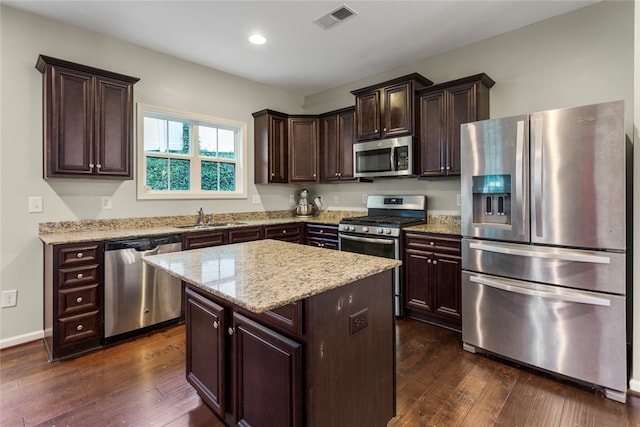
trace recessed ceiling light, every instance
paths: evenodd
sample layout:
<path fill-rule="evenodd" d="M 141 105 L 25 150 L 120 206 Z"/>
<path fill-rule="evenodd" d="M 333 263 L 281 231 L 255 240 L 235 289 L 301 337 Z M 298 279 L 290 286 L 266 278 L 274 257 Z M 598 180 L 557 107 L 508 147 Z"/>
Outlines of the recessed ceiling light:
<path fill-rule="evenodd" d="M 259 34 L 254 34 L 249 37 L 249 40 L 252 44 L 261 45 L 266 43 L 266 38 L 263 36 Z"/>

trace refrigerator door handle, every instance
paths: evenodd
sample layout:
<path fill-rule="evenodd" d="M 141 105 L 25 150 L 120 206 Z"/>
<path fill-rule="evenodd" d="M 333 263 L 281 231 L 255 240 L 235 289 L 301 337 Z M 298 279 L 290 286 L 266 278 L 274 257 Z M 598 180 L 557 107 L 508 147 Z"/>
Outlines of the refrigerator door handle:
<path fill-rule="evenodd" d="M 595 255 L 569 250 L 557 249 L 553 252 L 528 249 L 522 249 L 511 247 L 503 246 L 499 244 L 483 243 L 470 243 L 469 247 L 473 249 L 510 255 L 523 256 L 535 258 L 555 259 L 562 261 L 570 261 L 590 263 L 601 264 L 610 264 L 611 260 L 606 256 Z"/>
<path fill-rule="evenodd" d="M 470 281 L 476 283 L 509 292 L 517 293 L 531 296 L 577 303 L 602 306 L 610 306 L 612 302 L 608 299 L 594 296 L 583 292 L 563 290 L 559 288 L 552 292 L 533 288 L 513 281 L 508 281 L 492 278 L 476 276 L 470 276 Z"/>
<path fill-rule="evenodd" d="M 542 237 L 543 233 L 542 215 L 543 163 L 543 142 L 542 131 L 543 125 L 542 118 L 538 117 L 534 121 L 533 125 L 534 129 L 533 133 L 534 155 L 534 168 L 533 172 L 534 186 L 533 192 L 534 194 L 535 212 L 536 236 Z"/>
<path fill-rule="evenodd" d="M 518 225 L 518 235 L 525 235 L 525 230 L 526 210 L 523 204 L 524 182 L 524 131 L 524 121 L 518 121 L 517 124 L 516 147 L 516 168 L 515 177 L 516 181 L 515 185 L 516 187 L 516 201 L 520 214 L 521 218 Z"/>

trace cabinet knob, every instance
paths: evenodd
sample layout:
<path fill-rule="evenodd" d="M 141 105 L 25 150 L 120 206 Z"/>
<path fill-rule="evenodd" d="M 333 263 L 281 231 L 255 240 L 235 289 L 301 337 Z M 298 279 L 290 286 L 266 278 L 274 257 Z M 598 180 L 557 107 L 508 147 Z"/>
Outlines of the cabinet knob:
<path fill-rule="evenodd" d="M 213 322 L 213 325 L 215 329 L 218 329 L 219 325 L 219 323 L 217 320 Z"/>
<path fill-rule="evenodd" d="M 441 168 L 441 171 L 443 171 L 445 170 L 444 166 L 441 166 L 440 170 Z"/>
<path fill-rule="evenodd" d="M 282 230 L 282 233 L 285 234 L 287 233 L 287 230 Z"/>
<path fill-rule="evenodd" d="M 338 173 L 338 176 L 341 177 L 342 173 L 340 173 L 342 172 Z"/>
<path fill-rule="evenodd" d="M 387 128 L 383 128 L 383 132 L 386 132 L 387 130 Z"/>
<path fill-rule="evenodd" d="M 432 241 L 430 242 L 429 243 L 430 246 L 435 246 L 435 242 Z"/>
<path fill-rule="evenodd" d="M 96 164 L 96 168 L 99 169 L 101 169 L 101 164 Z"/>
<path fill-rule="evenodd" d="M 314 178 L 316 178 L 316 174 L 314 172 L 313 177 Z"/>
<path fill-rule="evenodd" d="M 322 234 L 324 233 L 324 230 L 319 230 L 319 233 Z"/>
<path fill-rule="evenodd" d="M 233 335 L 234 333 L 234 328 L 230 327 L 228 329 L 228 333 L 229 335 Z"/>
<path fill-rule="evenodd" d="M 78 297 L 76 300 L 77 303 L 79 304 L 83 302 L 83 298 L 82 297 Z"/>
<path fill-rule="evenodd" d="M 271 177 L 275 177 L 275 173 L 272 172 L 271 175 Z"/>
<path fill-rule="evenodd" d="M 378 133 L 379 131 L 380 130 L 376 129 L 375 128 L 374 133 Z"/>
<path fill-rule="evenodd" d="M 76 277 L 78 278 L 76 279 L 82 279 L 84 277 L 83 273 L 78 273 Z"/>
<path fill-rule="evenodd" d="M 446 166 L 446 169 L 447 171 L 451 169 L 451 167 L 450 166 Z"/>
<path fill-rule="evenodd" d="M 80 324 L 76 326 L 76 330 L 78 331 L 82 331 L 84 328 L 82 324 Z"/>
<path fill-rule="evenodd" d="M 432 260 L 431 259 L 427 259 L 427 263 L 430 264 L 432 263 Z"/>
<path fill-rule="evenodd" d="M 437 260 L 433 260 L 433 264 L 436 265 L 437 264 Z"/>
<path fill-rule="evenodd" d="M 94 164 L 92 163 L 91 163 L 88 165 L 91 170 L 94 168 Z"/>
<path fill-rule="evenodd" d="M 76 256 L 77 258 L 81 258 L 83 257 L 83 253 L 81 252 L 77 253 Z"/>
<path fill-rule="evenodd" d="M 338 177 L 339 175 L 339 174 L 337 171 L 335 174 L 335 177 Z"/>

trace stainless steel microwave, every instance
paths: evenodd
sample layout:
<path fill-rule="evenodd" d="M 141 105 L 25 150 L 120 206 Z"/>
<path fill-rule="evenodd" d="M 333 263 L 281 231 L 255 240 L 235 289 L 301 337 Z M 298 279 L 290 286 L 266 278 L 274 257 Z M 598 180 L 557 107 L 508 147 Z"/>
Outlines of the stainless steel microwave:
<path fill-rule="evenodd" d="M 358 143 L 353 145 L 354 155 L 354 177 L 380 177 L 403 176 L 409 176 L 413 175 L 413 136 L 405 136 L 396 138 L 381 140 Z"/>

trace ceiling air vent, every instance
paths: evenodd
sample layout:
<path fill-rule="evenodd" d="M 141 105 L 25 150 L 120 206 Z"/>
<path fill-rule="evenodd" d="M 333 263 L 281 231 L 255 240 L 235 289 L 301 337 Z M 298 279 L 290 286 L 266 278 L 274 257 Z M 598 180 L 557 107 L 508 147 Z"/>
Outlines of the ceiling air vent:
<path fill-rule="evenodd" d="M 357 12 L 345 5 L 343 5 L 338 8 L 320 17 L 313 21 L 325 30 L 326 30 L 343 21 L 353 16 L 357 15 Z"/>

